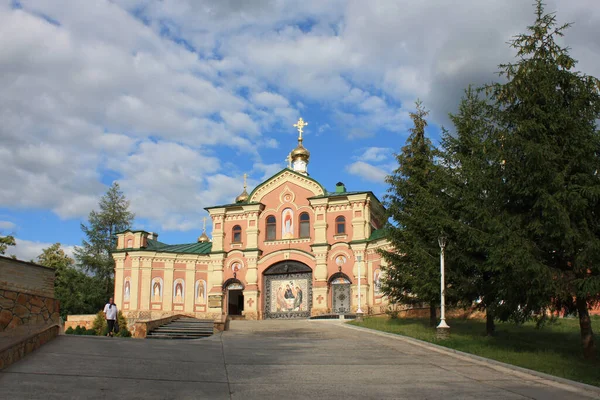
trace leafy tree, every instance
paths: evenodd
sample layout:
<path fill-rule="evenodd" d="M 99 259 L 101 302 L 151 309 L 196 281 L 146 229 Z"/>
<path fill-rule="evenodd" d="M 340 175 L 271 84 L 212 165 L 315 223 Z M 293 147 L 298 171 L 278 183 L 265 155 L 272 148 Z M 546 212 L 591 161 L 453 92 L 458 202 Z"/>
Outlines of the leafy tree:
<path fill-rule="evenodd" d="M 59 273 L 65 269 L 70 268 L 74 266 L 74 260 L 66 254 L 62 248 L 60 243 L 56 243 L 45 249 L 43 249 L 41 254 L 37 258 L 37 263 L 41 265 L 55 269 Z"/>
<path fill-rule="evenodd" d="M 42 252 L 37 258 L 37 263 L 52 268 L 56 270 L 55 279 L 55 296 L 60 302 L 60 314 L 64 319 L 68 315 L 93 313 L 103 306 L 104 297 L 105 297 L 101 282 L 96 277 L 87 275 L 82 271 L 76 268 L 74 260 L 66 254 L 61 247 L 60 243 L 56 243 L 45 249 Z"/>
<path fill-rule="evenodd" d="M 504 238 L 511 249 L 519 249 L 524 259 L 500 260 L 501 251 L 496 251 L 496 259 L 501 265 L 515 267 L 515 263 L 528 264 L 528 274 L 521 275 L 521 279 L 533 283 L 521 305 L 527 305 L 530 309 L 541 308 L 548 289 L 552 290 L 557 305 L 568 312 L 578 312 L 585 358 L 594 358 L 595 349 L 593 333 L 588 309 L 599 300 L 600 289 L 600 140 L 597 122 L 600 117 L 600 80 L 573 70 L 577 62 L 569 55 L 568 49 L 559 45 L 555 39 L 562 37 L 569 24 L 557 26 L 555 14 L 545 14 L 542 1 L 537 0 L 535 24 L 528 27 L 528 32 L 515 37 L 511 45 L 517 52 L 517 62 L 500 65 L 505 82 L 488 86 L 490 97 L 495 106 L 495 117 L 501 131 L 499 152 L 504 163 L 501 170 L 502 188 L 498 193 L 503 206 L 503 220 Z"/>
<path fill-rule="evenodd" d="M 113 288 L 114 262 L 110 252 L 116 248 L 115 233 L 130 228 L 135 215 L 129 211 L 129 202 L 121 191 L 119 185 L 115 182 L 100 200 L 99 205 L 99 211 L 91 211 L 88 218 L 88 225 L 81 224 L 81 228 L 87 238 L 82 241 L 82 246 L 75 249 L 75 256 L 79 265 L 99 279 L 103 287 L 105 300 L 111 296 Z"/>
<path fill-rule="evenodd" d="M 390 186 L 385 197 L 388 218 L 394 221 L 386 224 L 387 236 L 394 250 L 393 252 L 381 251 L 382 257 L 389 263 L 385 270 L 385 278 L 382 284 L 382 290 L 390 300 L 407 304 L 428 303 L 430 307 L 430 322 L 433 327 L 436 323 L 436 309 L 440 296 L 439 246 L 437 240 L 444 227 L 440 189 L 434 176 L 440 170 L 434 163 L 436 151 L 431 142 L 425 135 L 427 111 L 423 108 L 422 103 L 418 100 L 416 112 L 410 114 L 414 124 L 405 146 L 396 157 L 399 167 L 385 180 Z"/>
<path fill-rule="evenodd" d="M 5 252 L 9 246 L 15 246 L 16 244 L 15 240 L 13 236 L 8 235 L 6 236 L 0 236 L 0 254 L 5 254 Z"/>

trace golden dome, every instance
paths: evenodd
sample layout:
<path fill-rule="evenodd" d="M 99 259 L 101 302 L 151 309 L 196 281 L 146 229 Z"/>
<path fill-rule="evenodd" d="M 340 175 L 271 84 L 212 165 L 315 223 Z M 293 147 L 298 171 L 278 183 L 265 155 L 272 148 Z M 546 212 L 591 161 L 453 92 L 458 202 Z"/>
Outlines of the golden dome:
<path fill-rule="evenodd" d="M 291 152 L 291 155 L 292 159 L 297 158 L 295 157 L 309 158 L 310 156 L 310 152 L 303 146 L 301 142 L 300 142 L 298 146 Z"/>
<path fill-rule="evenodd" d="M 238 203 L 247 201 L 249 197 L 249 195 L 244 187 L 244 190 L 240 195 L 236 197 L 235 202 Z"/>
<path fill-rule="evenodd" d="M 209 242 L 210 240 L 208 236 L 207 236 L 205 232 L 204 231 L 200 237 L 198 237 L 198 242 L 204 243 L 205 242 Z"/>

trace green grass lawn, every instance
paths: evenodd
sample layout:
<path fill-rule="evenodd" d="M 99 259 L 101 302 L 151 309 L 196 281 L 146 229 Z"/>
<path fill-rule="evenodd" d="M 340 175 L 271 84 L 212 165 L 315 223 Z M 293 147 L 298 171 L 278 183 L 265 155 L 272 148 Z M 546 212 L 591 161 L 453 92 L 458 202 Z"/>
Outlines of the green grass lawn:
<path fill-rule="evenodd" d="M 428 326 L 428 319 L 393 319 L 374 317 L 365 319 L 361 322 L 349 322 L 354 325 L 407 336 L 465 352 L 553 375 L 594 385 L 600 387 L 600 356 L 591 361 L 584 360 L 581 349 L 578 318 L 560 319 L 539 329 L 531 322 L 520 325 L 501 323 L 496 323 L 496 337 L 485 337 L 485 320 L 448 320 L 451 330 L 451 337 L 446 340 L 436 340 L 435 329 Z M 600 348 L 600 317 L 595 316 L 592 320 L 597 348 Z"/>

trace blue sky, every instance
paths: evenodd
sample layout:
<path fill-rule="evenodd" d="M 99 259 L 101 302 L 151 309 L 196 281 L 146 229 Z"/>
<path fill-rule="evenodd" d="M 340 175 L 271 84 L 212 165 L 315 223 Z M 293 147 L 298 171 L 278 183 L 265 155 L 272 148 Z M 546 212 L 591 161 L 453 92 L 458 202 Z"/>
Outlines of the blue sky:
<path fill-rule="evenodd" d="M 45 246 L 60 241 L 69 251 L 82 240 L 80 225 L 113 181 L 118 180 L 137 216 L 135 227 L 160 233 L 160 239 L 168 243 L 193 242 L 201 232 L 204 207 L 231 202 L 242 191 L 243 173 L 249 174 L 249 189 L 286 166 L 285 157 L 296 145 L 297 133 L 293 125 L 300 116 L 310 124 L 305 128 L 305 145 L 311 152 L 309 173 L 331 191 L 340 180 L 351 190 L 371 190 L 382 199 L 386 189 L 383 179 L 395 166 L 393 155 L 405 144 L 415 99 L 420 98 L 431 112 L 429 135 L 436 144 L 442 124 L 451 128 L 446 114 L 454 111 L 465 86 L 495 80 L 498 63 L 511 61 L 513 54 L 506 42 L 533 21 L 533 7 L 525 0 L 463 0 L 451 5 L 445 0 L 411 1 L 288 1 L 102 0 L 87 2 L 73 0 L 33 1 L 0 0 L 0 139 L 0 233 L 15 235 L 18 245 L 8 252 L 24 259 L 34 258 Z M 596 28 L 600 23 L 600 7 L 595 0 L 548 0 L 547 11 L 557 11 L 559 21 L 576 23 L 564 39 L 583 72 L 600 77 L 600 47 Z"/>

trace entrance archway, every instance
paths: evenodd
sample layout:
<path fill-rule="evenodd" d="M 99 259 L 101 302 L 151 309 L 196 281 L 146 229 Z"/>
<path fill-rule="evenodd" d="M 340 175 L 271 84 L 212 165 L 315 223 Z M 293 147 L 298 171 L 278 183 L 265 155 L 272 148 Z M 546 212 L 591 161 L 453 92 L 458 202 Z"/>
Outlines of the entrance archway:
<path fill-rule="evenodd" d="M 265 307 L 264 314 L 265 318 L 282 318 L 286 319 L 295 318 L 309 318 L 312 306 L 312 269 L 304 263 L 289 260 L 277 263 L 269 267 L 263 274 L 263 279 L 265 291 Z"/>
<path fill-rule="evenodd" d="M 244 287 L 242 283 L 237 278 L 232 278 L 227 280 L 223 285 L 223 290 L 226 297 L 226 310 L 228 315 L 242 315 L 244 308 L 244 297 L 243 293 Z"/>

